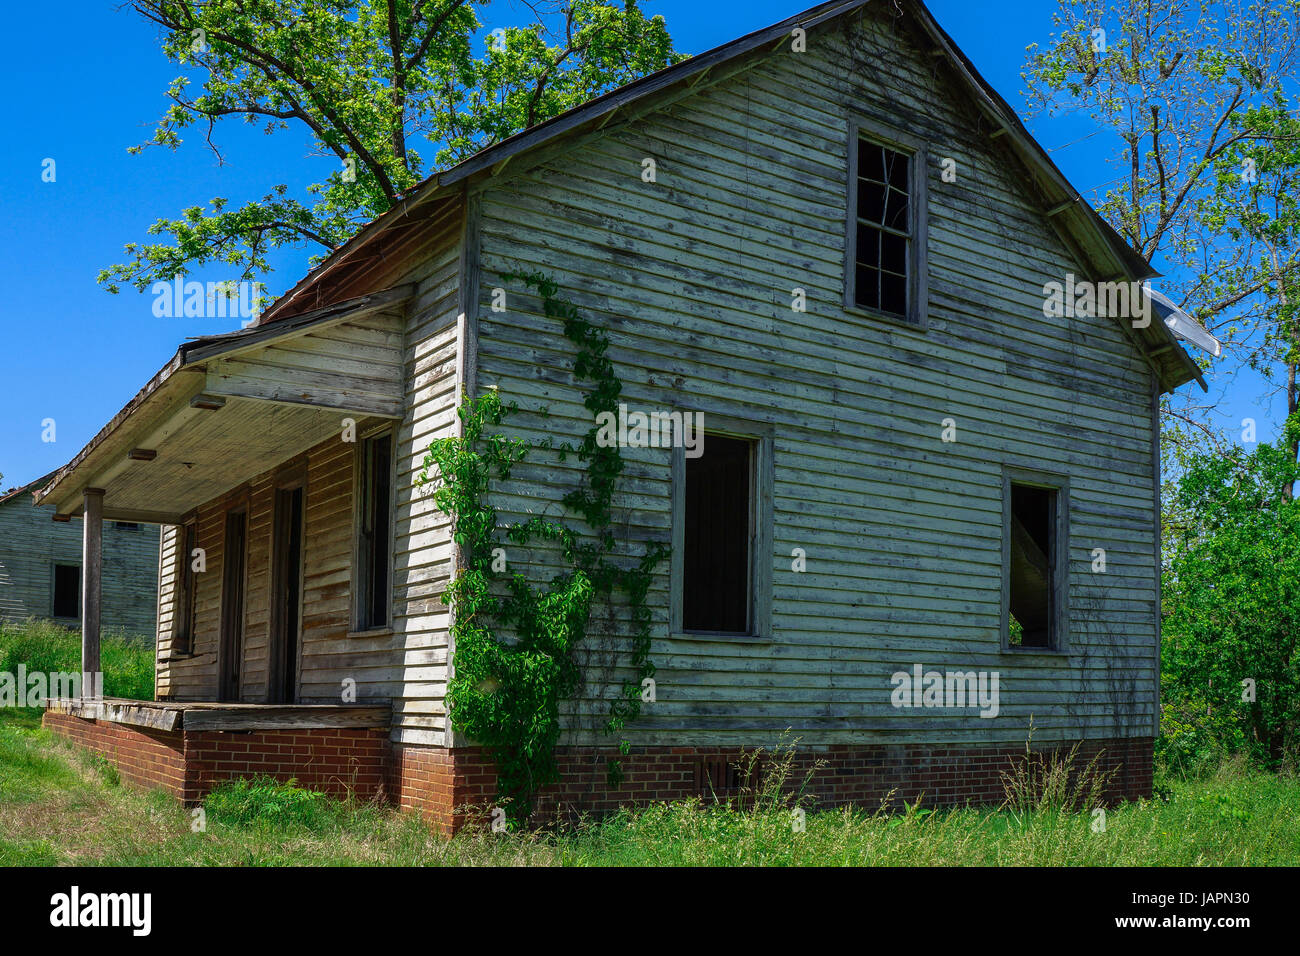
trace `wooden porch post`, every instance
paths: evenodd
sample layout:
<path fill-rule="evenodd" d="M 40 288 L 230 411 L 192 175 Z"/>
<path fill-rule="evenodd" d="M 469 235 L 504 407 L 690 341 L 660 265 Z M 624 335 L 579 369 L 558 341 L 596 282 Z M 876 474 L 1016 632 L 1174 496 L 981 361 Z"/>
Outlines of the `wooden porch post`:
<path fill-rule="evenodd" d="M 93 676 L 100 672 L 100 637 L 101 625 L 103 489 L 86 487 L 84 493 L 82 583 L 82 639 L 81 670 L 83 683 L 82 696 L 88 696 L 86 682 L 90 681 L 89 694 L 94 697 L 98 683 Z"/>

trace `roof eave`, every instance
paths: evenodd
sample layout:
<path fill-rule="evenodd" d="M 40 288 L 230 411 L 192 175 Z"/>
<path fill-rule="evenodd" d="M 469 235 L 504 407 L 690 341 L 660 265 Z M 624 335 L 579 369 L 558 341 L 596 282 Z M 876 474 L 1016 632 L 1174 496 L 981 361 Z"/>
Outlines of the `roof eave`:
<path fill-rule="evenodd" d="M 113 434 L 129 420 L 134 411 L 143 405 L 185 365 L 183 345 L 174 355 L 100 431 L 87 442 L 74 458 L 55 472 L 52 478 L 38 491 L 34 493 L 34 504 L 40 505 L 59 491 L 64 480 Z"/>
<path fill-rule="evenodd" d="M 179 371 L 203 368 L 206 361 L 246 349 L 263 346 L 331 321 L 341 321 L 358 314 L 394 307 L 412 296 L 415 291 L 414 285 L 406 284 L 376 293 L 361 296 L 292 317 L 270 329 L 254 326 L 224 334 L 201 337 L 182 344 L 171 359 L 150 380 L 81 450 L 71 461 L 44 479 L 43 487 L 33 493 L 35 505 L 41 504 L 61 491 L 63 482 L 175 376 Z"/>

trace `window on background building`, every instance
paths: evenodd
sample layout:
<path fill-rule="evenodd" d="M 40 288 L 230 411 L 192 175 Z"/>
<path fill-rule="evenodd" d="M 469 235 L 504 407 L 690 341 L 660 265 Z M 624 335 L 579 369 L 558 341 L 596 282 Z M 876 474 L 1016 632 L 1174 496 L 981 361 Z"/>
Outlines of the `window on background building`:
<path fill-rule="evenodd" d="M 56 564 L 54 568 L 52 616 L 56 618 L 76 619 L 80 617 L 81 599 L 81 570 L 78 564 Z"/>

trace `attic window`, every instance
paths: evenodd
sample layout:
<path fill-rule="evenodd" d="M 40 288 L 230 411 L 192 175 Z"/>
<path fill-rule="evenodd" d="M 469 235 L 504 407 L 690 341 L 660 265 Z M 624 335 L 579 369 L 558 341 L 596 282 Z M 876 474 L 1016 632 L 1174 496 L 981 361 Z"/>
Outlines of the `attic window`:
<path fill-rule="evenodd" d="M 925 197 L 924 182 L 924 155 L 919 149 L 888 144 L 854 128 L 852 140 L 846 270 L 846 306 L 888 318 L 915 323 L 921 322 L 924 305 L 923 261 Z"/>
<path fill-rule="evenodd" d="M 1004 644 L 1011 648 L 1062 650 L 1065 627 L 1065 602 L 1067 598 L 1066 535 L 1067 498 L 1064 488 L 1035 480 L 1018 480 L 1008 477 L 1004 492 Z"/>

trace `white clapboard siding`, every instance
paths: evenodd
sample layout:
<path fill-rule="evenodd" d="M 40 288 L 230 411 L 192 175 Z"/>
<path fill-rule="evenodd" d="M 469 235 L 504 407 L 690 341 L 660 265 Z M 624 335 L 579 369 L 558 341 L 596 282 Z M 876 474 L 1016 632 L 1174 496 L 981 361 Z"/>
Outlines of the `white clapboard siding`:
<path fill-rule="evenodd" d="M 182 700 L 212 700 L 216 695 L 225 512 L 230 506 L 248 509 L 248 540 L 240 698 L 251 703 L 267 699 L 272 523 L 277 476 L 288 469 L 305 475 L 303 609 L 298 665 L 298 699 L 305 703 L 340 702 L 345 680 L 354 682 L 358 699 L 392 701 L 394 740 L 441 745 L 445 740 L 448 611 L 440 600 L 450 572 L 450 531 L 445 519 L 413 484 L 432 439 L 451 433 L 455 421 L 461 218 L 458 202 L 433 214 L 416 249 L 368 277 L 379 288 L 413 283 L 416 291 L 401 318 L 386 313 L 340 322 L 210 364 L 206 388 L 244 401 L 245 431 L 286 402 L 309 400 L 317 406 L 365 409 L 398 419 L 395 468 L 393 622 L 392 630 L 358 635 L 352 633 L 355 447 L 335 435 L 298 455 L 262 456 L 265 469 L 255 477 L 212 497 L 196 510 L 198 546 L 206 549 L 207 571 L 198 578 L 193 656 L 171 659 L 172 623 L 175 618 L 178 528 L 165 530 L 159 559 L 159 694 Z M 360 418 L 360 431 L 378 422 Z"/>
<path fill-rule="evenodd" d="M 574 441 L 591 423 L 572 378 L 573 349 L 530 291 L 504 277 L 519 268 L 548 273 L 586 317 L 610 330 L 612 358 L 633 408 L 698 410 L 772 426 L 774 435 L 773 550 L 773 642 L 763 643 L 669 637 L 667 563 L 651 591 L 657 695 L 627 736 L 635 745 L 764 742 L 790 727 L 808 744 L 859 742 L 1022 743 L 1032 718 L 1039 739 L 1149 734 L 1153 721 L 1156 588 L 1150 370 L 1113 320 L 1044 318 L 1043 284 L 1083 270 L 1049 226 L 1017 163 L 976 125 L 978 114 L 936 62 L 911 50 L 905 37 L 869 20 L 861 26 L 813 31 L 807 53 L 761 55 L 750 69 L 532 168 L 518 162 L 481 189 L 478 382 L 549 416 L 519 415 L 511 433 Z M 929 144 L 929 328 L 922 331 L 849 313 L 842 307 L 849 116 L 906 130 Z M 1070 480 L 1070 655 L 1003 653 L 999 641 L 1002 465 L 1065 474 Z M 665 450 L 629 449 L 615 512 L 630 553 L 670 535 L 670 462 Z M 999 671 L 1000 715 L 892 708 L 891 673 L 925 668 Z M 560 513 L 559 498 L 578 481 L 577 464 L 540 451 L 501 488 L 503 519 Z M 595 633 L 594 662 L 585 697 L 566 708 L 570 739 L 587 741 L 606 711 L 599 698 L 628 673 L 618 639 Z M 515 564 L 544 578 L 547 556 L 512 554 Z M 508 289 L 509 312 L 488 308 L 494 285 Z M 1090 573 L 1091 551 L 1107 550 L 1108 574 Z M 942 183 L 938 163 L 956 158 L 959 179 Z M 795 287 L 807 290 L 807 313 L 790 310 Z M 657 161 L 657 183 L 641 181 L 645 157 Z M 957 421 L 958 441 L 940 441 L 946 418 Z M 790 570 L 795 547 L 807 553 L 807 572 Z"/>
<path fill-rule="evenodd" d="M 433 506 L 430 486 L 414 486 L 432 440 L 453 434 L 456 425 L 461 235 L 462 223 L 459 214 L 447 217 L 435 235 L 418 272 L 405 280 L 417 282 L 416 296 L 408 305 L 404 363 L 404 383 L 407 411 L 396 436 L 394 594 L 394 635 L 401 680 L 393 695 L 393 739 L 407 744 L 445 745 L 448 741 L 445 701 L 449 665 L 448 608 L 441 600 L 451 571 L 450 527 L 446 517 Z"/>

